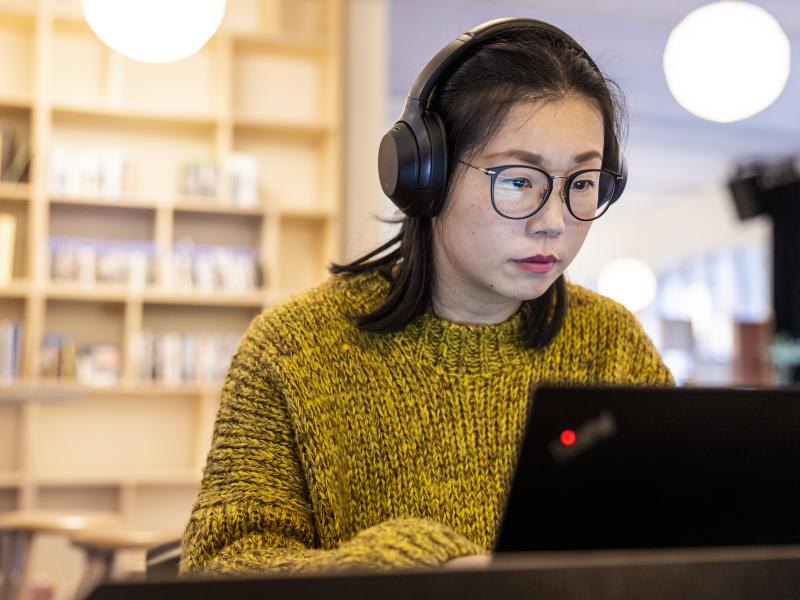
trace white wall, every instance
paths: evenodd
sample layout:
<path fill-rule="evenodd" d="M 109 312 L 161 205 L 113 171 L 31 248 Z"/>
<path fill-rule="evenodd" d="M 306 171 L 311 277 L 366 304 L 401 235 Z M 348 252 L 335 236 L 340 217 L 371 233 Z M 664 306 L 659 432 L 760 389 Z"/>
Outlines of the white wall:
<path fill-rule="evenodd" d="M 770 247 L 771 223 L 765 216 L 743 222 L 738 220 L 732 201 L 725 187 L 719 184 L 710 183 L 704 186 L 667 196 L 637 194 L 625 195 L 598 221 L 594 223 L 584 246 L 568 271 L 569 277 L 577 282 L 591 286 L 601 268 L 615 258 L 634 257 L 645 261 L 657 272 L 668 271 L 690 256 L 704 254 L 716 248 L 727 247 L 759 246 L 766 248 Z"/>

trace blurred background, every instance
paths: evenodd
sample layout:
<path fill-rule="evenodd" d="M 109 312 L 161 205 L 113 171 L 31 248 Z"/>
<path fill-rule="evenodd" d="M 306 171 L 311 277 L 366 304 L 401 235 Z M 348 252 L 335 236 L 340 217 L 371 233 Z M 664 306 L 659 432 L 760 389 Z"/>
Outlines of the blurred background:
<path fill-rule="evenodd" d="M 668 85 L 663 65 L 665 48 L 673 28 L 705 1 L 585 0 L 426 0 L 228 0 L 221 26 L 194 55 L 163 64 L 134 61 L 106 45 L 88 22 L 80 0 L 0 0 L 0 511 L 98 511 L 116 516 L 125 526 L 176 538 L 188 517 L 207 451 L 222 378 L 243 330 L 258 311 L 324 279 L 329 262 L 354 259 L 391 236 L 394 228 L 378 219 L 397 216 L 378 185 L 376 163 L 379 139 L 398 117 L 412 80 L 433 54 L 454 37 L 486 19 L 523 15 L 551 22 L 572 34 L 625 93 L 630 116 L 625 148 L 631 176 L 623 199 L 596 223 L 568 278 L 620 300 L 635 311 L 681 385 L 778 385 L 800 380 L 800 263 L 800 49 L 800 15 L 795 0 L 754 0 L 777 21 L 790 42 L 791 70 L 776 100 L 752 117 L 725 123 L 698 117 L 679 104 Z M 86 566 L 87 551 L 62 533 L 39 533 L 30 552 L 25 585 L 40 597 L 70 598 Z M 143 568 L 143 547 L 120 543 L 116 572 L 138 572 Z M 194 11 L 184 11 L 184 25 L 198 18 Z"/>

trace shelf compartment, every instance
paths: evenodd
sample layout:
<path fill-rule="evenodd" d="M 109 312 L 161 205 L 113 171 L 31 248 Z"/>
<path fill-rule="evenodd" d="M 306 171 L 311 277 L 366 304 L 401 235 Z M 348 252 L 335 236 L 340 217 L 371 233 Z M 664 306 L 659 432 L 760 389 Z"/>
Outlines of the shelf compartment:
<path fill-rule="evenodd" d="M 49 484 L 91 481 L 98 485 L 109 482 L 124 482 L 130 472 L 139 478 L 148 473 L 184 473 L 194 469 L 194 427 L 197 411 L 197 401 L 190 397 L 173 397 L 167 402 L 158 396 L 145 395 L 117 397 L 111 402 L 99 395 L 85 397 L 79 404 L 66 406 L 54 405 L 40 406 L 30 435 L 38 442 L 30 450 L 29 461 L 35 480 Z"/>
<path fill-rule="evenodd" d="M 233 115 L 236 121 L 247 120 L 259 120 L 303 124 L 316 124 L 319 120 L 321 96 L 321 64 L 317 61 L 298 56 L 279 56 L 245 47 L 235 53 L 233 67 L 234 91 Z M 274 82 L 282 82 L 279 86 Z"/>
<path fill-rule="evenodd" d="M 181 114 L 194 116 L 207 115 L 212 122 L 213 116 L 218 111 L 217 100 L 219 96 L 214 80 L 216 55 L 218 39 L 213 37 L 204 47 L 191 56 L 175 62 L 160 64 L 147 64 L 120 57 L 118 66 L 121 73 L 121 84 L 119 104 L 125 107 L 125 113 L 157 115 L 163 113 L 177 116 Z"/>
<path fill-rule="evenodd" d="M 322 163 L 321 144 L 314 141 L 294 140 L 278 140 L 254 131 L 240 131 L 235 134 L 235 151 L 245 152 L 256 156 L 260 166 L 259 187 L 270 209 L 290 209 L 319 210 L 332 205 L 332 198 L 339 192 L 331 186 L 326 186 L 322 177 Z"/>
<path fill-rule="evenodd" d="M 120 195 L 138 198 L 168 198 L 175 195 L 179 188 L 181 166 L 188 160 L 215 156 L 216 150 L 215 134 L 216 128 L 213 122 L 173 119 L 161 122 L 153 120 L 122 118 L 111 113 L 106 114 L 55 112 L 53 116 L 52 146 L 61 156 L 72 156 L 94 150 L 102 152 L 113 151 L 122 154 L 130 165 L 127 178 L 130 182 L 128 188 L 120 191 Z M 66 195 L 51 185 L 50 190 L 51 195 Z M 78 192 L 68 194 L 86 197 L 91 194 Z"/>
<path fill-rule="evenodd" d="M 142 322 L 142 335 L 134 344 L 135 352 L 133 373 L 142 381 L 157 386 L 194 386 L 206 390 L 219 389 L 242 336 L 252 320 L 260 311 L 261 307 L 214 307 L 179 305 L 159 305 L 149 304 L 144 306 Z M 201 398 L 210 399 L 218 397 L 218 393 L 212 396 L 205 395 Z"/>
<path fill-rule="evenodd" d="M 78 381 L 89 381 L 81 378 L 79 358 L 82 352 L 92 350 L 92 364 L 92 374 L 83 376 L 104 385 L 112 385 L 121 378 L 127 344 L 124 328 L 125 304 L 117 301 L 83 301 L 60 299 L 48 299 L 46 303 L 44 330 L 45 337 L 40 341 L 42 356 L 41 373 L 49 377 L 55 377 L 57 369 L 61 369 L 61 382 L 66 384 Z M 112 350 L 116 356 L 117 370 L 115 375 L 110 356 Z M 97 353 L 103 354 L 103 363 L 98 362 Z M 63 336 L 63 340 L 57 340 L 56 336 Z"/>
<path fill-rule="evenodd" d="M 71 21 L 59 20 L 54 21 L 50 55 L 46 57 L 51 67 L 52 77 L 50 83 L 53 102 L 84 103 L 96 103 L 105 97 L 107 82 L 106 74 L 108 57 L 110 52 L 90 29 L 84 19 Z"/>

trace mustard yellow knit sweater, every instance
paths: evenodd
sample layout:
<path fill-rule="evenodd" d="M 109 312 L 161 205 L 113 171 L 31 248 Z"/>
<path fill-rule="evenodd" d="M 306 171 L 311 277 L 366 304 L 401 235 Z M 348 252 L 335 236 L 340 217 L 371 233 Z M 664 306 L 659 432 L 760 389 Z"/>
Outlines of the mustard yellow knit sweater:
<path fill-rule="evenodd" d="M 545 350 L 527 350 L 516 341 L 521 313 L 498 325 L 462 325 L 424 315 L 400 332 L 383 336 L 360 331 L 346 316 L 375 307 L 388 290 L 388 284 L 377 272 L 355 276 L 334 276 L 321 285 L 257 316 L 249 327 L 228 372 L 201 488 L 183 538 L 182 571 L 210 573 L 436 566 L 454 557 L 485 552 L 493 545 L 526 412 L 529 386 L 539 382 L 673 384 L 672 377 L 633 315 L 616 302 L 569 283 L 565 327 Z"/>

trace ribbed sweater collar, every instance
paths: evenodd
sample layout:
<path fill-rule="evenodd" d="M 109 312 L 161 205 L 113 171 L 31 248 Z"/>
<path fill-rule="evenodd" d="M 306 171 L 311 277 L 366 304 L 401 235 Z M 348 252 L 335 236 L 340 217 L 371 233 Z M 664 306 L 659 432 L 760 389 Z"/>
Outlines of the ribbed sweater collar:
<path fill-rule="evenodd" d="M 410 354 L 407 358 L 416 362 L 425 361 L 438 373 L 478 374 L 491 372 L 513 361 L 519 361 L 519 355 L 526 350 L 519 341 L 519 333 L 522 321 L 522 311 L 518 311 L 502 323 L 477 325 L 458 323 L 442 319 L 431 313 L 426 313 L 418 317 L 403 330 L 385 338 L 387 343 L 396 344 L 404 354 Z M 389 283 L 377 273 L 364 274 L 366 285 L 361 290 L 364 295 L 365 305 L 376 306 L 388 291 Z"/>
<path fill-rule="evenodd" d="M 519 353 L 522 348 L 518 341 L 522 315 L 518 312 L 507 320 L 499 324 L 473 325 L 452 322 L 441 319 L 432 314 L 426 313 L 410 324 L 400 336 L 417 342 L 411 344 L 417 347 L 420 359 L 426 360 L 440 372 L 460 372 L 466 374 L 475 374 L 491 372 L 513 360 L 519 360 Z"/>

